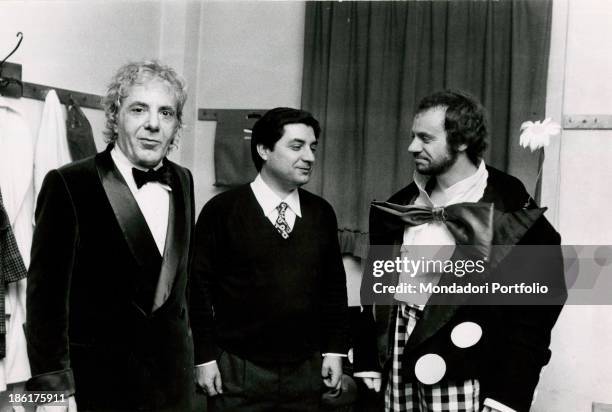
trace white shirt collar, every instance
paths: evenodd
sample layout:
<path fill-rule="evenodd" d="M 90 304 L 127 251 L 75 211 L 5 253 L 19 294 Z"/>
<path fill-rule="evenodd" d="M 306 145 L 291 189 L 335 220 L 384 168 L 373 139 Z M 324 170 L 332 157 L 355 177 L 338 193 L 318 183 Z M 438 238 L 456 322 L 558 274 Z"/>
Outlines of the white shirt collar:
<path fill-rule="evenodd" d="M 444 204 L 435 206 L 443 206 L 465 200 L 460 198 L 464 197 L 463 194 L 469 193 L 475 189 L 480 189 L 484 190 L 488 176 L 488 174 L 484 160 L 481 160 L 478 168 L 475 173 L 457 182 L 451 186 L 443 190 L 436 186 L 436 190 L 443 194 L 445 199 L 447 200 Z M 425 189 L 427 183 L 431 177 L 426 175 L 421 174 L 415 171 L 413 177 L 420 193 L 420 197 L 425 197 L 432 205 L 434 204 Z"/>
<path fill-rule="evenodd" d="M 263 211 L 265 216 L 268 217 L 276 208 L 281 202 L 285 202 L 288 206 L 297 216 L 301 217 L 301 210 L 299 197 L 299 193 L 297 189 L 293 190 L 285 199 L 281 199 L 265 182 L 262 178 L 260 174 L 258 174 L 254 181 L 250 185 L 256 199 Z"/>
<path fill-rule="evenodd" d="M 144 171 L 150 170 L 134 164 L 133 164 L 122 151 L 116 143 L 110 153 L 116 166 L 132 191 L 132 192 L 139 191 L 134 180 L 132 172 L 132 168 L 135 168 Z M 159 185 L 169 191 L 171 191 L 170 187 L 164 184 Z M 162 161 L 158 165 L 153 168 L 155 170 L 162 166 Z"/>

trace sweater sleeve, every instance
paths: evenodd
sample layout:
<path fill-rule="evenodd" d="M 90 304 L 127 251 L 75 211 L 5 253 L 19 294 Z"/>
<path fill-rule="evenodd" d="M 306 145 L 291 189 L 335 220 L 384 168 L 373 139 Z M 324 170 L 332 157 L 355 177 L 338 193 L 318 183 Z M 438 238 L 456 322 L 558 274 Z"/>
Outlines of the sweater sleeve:
<path fill-rule="evenodd" d="M 328 246 L 324 252 L 324 275 L 321 287 L 321 308 L 323 340 L 321 349 L 321 353 L 333 353 L 346 354 L 348 350 L 348 305 L 347 300 L 346 277 L 338 240 L 338 230 L 336 216 L 330 205 L 326 203 L 326 210 L 324 222 L 325 234 Z"/>
<path fill-rule="evenodd" d="M 354 371 L 358 373 L 361 372 L 381 372 L 378 347 L 380 336 L 379 326 L 376 321 L 377 307 L 374 303 L 374 297 L 378 303 L 381 298 L 372 294 L 373 287 L 375 280 L 372 269 L 374 260 L 384 256 L 376 256 L 381 253 L 380 247 L 391 242 L 383 235 L 379 235 L 381 223 L 380 220 L 380 215 L 375 208 L 370 208 L 369 219 L 369 241 L 370 247 L 365 263 L 361 281 L 360 292 L 360 298 L 362 309 L 358 317 L 354 333 L 355 344 L 354 353 Z M 388 306 L 392 302 L 380 302 Z M 388 299 L 388 296 L 384 296 L 383 299 Z M 389 282 L 389 277 L 384 280 Z M 394 201 L 393 197 L 388 201 Z"/>
<path fill-rule="evenodd" d="M 215 222 L 214 206 L 209 202 L 202 210 L 196 223 L 189 293 L 189 308 L 194 344 L 195 365 L 199 365 L 216 359 L 217 349 L 214 339 L 214 312 L 211 294 L 211 281 L 215 268 L 215 259 L 217 247 L 214 234 Z"/>

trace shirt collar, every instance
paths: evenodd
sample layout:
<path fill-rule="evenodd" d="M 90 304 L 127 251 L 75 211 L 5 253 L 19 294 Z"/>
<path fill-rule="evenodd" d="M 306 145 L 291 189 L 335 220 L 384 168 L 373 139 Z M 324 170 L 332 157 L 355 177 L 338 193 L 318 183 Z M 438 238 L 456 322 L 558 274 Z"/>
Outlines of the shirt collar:
<path fill-rule="evenodd" d="M 301 210 L 299 197 L 299 193 L 297 189 L 293 190 L 285 199 L 281 199 L 265 182 L 262 178 L 260 174 L 258 174 L 254 181 L 250 185 L 256 199 L 263 211 L 265 216 L 268 217 L 276 208 L 281 202 L 285 202 L 288 206 L 297 216 L 301 217 Z"/>
<path fill-rule="evenodd" d="M 486 181 L 488 174 L 484 160 L 481 160 L 478 168 L 475 173 L 457 182 L 451 186 L 443 190 L 438 187 L 436 189 L 443 193 L 447 199 L 451 199 L 455 198 L 463 193 L 466 193 L 476 186 L 484 183 L 486 186 Z M 413 177 L 414 181 L 418 188 L 421 196 L 424 196 L 433 205 L 429 195 L 426 191 L 426 185 L 431 176 L 421 174 L 415 171 Z"/>
<path fill-rule="evenodd" d="M 132 191 L 137 191 L 138 189 L 134 180 L 132 172 L 132 168 L 135 168 L 144 171 L 150 170 L 134 164 L 133 164 L 122 151 L 116 143 L 110 153 L 113 160 L 116 166 Z M 161 186 L 169 191 L 171 191 L 170 187 L 164 184 L 159 184 Z M 152 168 L 156 170 L 163 165 L 161 161 L 158 165 Z"/>

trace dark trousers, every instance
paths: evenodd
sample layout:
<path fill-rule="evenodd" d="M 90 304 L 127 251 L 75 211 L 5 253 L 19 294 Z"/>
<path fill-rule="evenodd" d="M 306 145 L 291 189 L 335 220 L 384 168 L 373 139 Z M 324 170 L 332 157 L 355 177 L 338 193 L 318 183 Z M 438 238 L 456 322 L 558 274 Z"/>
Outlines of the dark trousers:
<path fill-rule="evenodd" d="M 297 412 L 318 410 L 323 388 L 323 382 L 321 376 L 321 356 L 318 352 L 304 362 L 289 364 L 258 365 L 225 351 L 217 361 L 221 375 L 223 394 L 209 398 L 208 408 L 210 412 L 225 411 L 246 411 L 250 412 L 267 411 L 288 411 Z"/>

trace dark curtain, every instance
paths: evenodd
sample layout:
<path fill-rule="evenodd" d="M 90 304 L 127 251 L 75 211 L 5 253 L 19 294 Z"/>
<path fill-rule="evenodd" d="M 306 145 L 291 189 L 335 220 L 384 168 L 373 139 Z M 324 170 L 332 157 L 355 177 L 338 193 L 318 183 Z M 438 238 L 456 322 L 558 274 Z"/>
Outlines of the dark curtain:
<path fill-rule="evenodd" d="M 552 1 L 502 1 L 327 2 L 307 2 L 306 15 L 302 108 L 312 112 L 321 122 L 323 132 L 314 175 L 308 187 L 331 202 L 337 213 L 343 252 L 363 258 L 367 252 L 368 211 L 371 200 L 386 198 L 412 180 L 413 160 L 407 151 L 415 106 L 423 96 L 445 88 L 459 88 L 476 96 L 488 108 L 490 123 L 490 146 L 485 157 L 486 162 L 521 179 L 530 191 L 534 192 L 538 173 L 538 156 L 519 146 L 519 128 L 523 121 L 544 118 L 551 21 Z"/>

